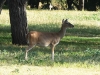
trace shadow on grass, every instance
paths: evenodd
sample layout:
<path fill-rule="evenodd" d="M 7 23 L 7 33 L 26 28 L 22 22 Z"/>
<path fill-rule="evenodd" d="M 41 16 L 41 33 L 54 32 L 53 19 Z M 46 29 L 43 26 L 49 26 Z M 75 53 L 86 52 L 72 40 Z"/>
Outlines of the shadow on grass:
<path fill-rule="evenodd" d="M 94 44 L 90 42 L 89 43 L 85 42 L 84 43 L 72 41 L 71 42 L 69 41 L 62 41 L 56 46 L 55 51 L 55 59 L 54 63 L 51 59 L 51 52 L 50 48 L 44 48 L 36 47 L 30 51 L 29 52 L 29 56 L 28 54 L 29 60 L 27 61 L 24 60 L 25 53 L 25 50 L 26 46 L 20 47 L 22 46 L 12 45 L 11 42 L 10 27 L 8 26 L 5 27 L 1 26 L 0 29 L 0 56 L 1 54 L 0 61 L 1 59 L 0 63 L 1 65 L 10 64 L 22 64 L 22 65 L 26 64 L 30 65 L 45 66 L 53 66 L 56 62 L 56 64 L 60 63 L 58 64 L 73 63 L 83 63 L 87 62 L 91 64 L 90 62 L 94 62 L 95 63 L 100 62 L 100 44 Z M 98 31 L 100 30 L 95 28 L 94 29 L 92 28 L 74 28 L 72 29 L 68 29 L 66 30 L 67 34 L 67 36 L 90 36 L 88 37 L 93 36 L 98 36 L 100 35 Z M 44 24 L 39 26 L 35 25 L 34 26 L 30 25 L 29 28 L 31 30 L 33 30 L 34 27 L 34 30 L 44 31 L 55 32 L 59 31 L 59 26 L 57 29 L 57 26 L 53 27 L 52 25 L 46 26 L 48 25 Z"/>
<path fill-rule="evenodd" d="M 94 27 L 84 27 L 86 28 L 80 27 L 73 27 L 75 28 L 70 28 L 66 29 L 66 36 L 77 36 L 81 37 L 79 36 L 84 37 L 99 37 L 100 35 L 100 31 L 99 33 L 100 29 L 100 28 Z M 43 31 L 46 32 L 44 31 L 49 32 L 58 32 L 59 31 L 61 26 L 60 26 L 53 24 L 48 25 L 46 24 L 43 24 L 39 25 L 33 25 L 35 26 L 31 25 L 29 27 L 30 32 L 32 30 L 41 31 Z"/>
<path fill-rule="evenodd" d="M 0 24 L 0 34 L 1 32 L 4 33 L 10 33 L 10 25 L 8 26 Z"/>
<path fill-rule="evenodd" d="M 29 58 L 27 62 L 24 58 L 25 54 L 25 50 L 26 46 L 22 47 L 21 47 L 14 45 L 4 45 L 0 46 L 0 61 L 1 65 L 9 65 L 13 64 L 14 66 L 14 64 L 27 65 L 45 66 L 54 66 L 56 64 L 62 65 L 67 64 L 76 64 L 74 63 L 78 64 L 79 63 L 84 64 L 86 62 L 89 64 L 96 63 L 94 64 L 98 64 L 99 61 L 100 63 L 100 45 L 88 45 L 76 44 L 72 44 L 61 42 L 62 43 L 58 43 L 60 44 L 56 46 L 55 51 L 55 59 L 54 63 L 51 59 L 51 51 L 49 47 L 45 48 L 37 47 L 33 48 L 30 52 L 29 50 L 28 57 Z"/>
<path fill-rule="evenodd" d="M 70 28 L 66 29 L 66 36 L 77 36 L 81 37 L 79 36 L 86 37 L 99 37 L 100 35 L 100 31 L 99 33 L 100 29 L 98 26 L 98 28 L 96 27 L 97 28 L 93 27 L 84 27 L 86 28 L 80 27 L 75 27 L 70 29 L 68 29 Z M 60 26 L 53 24 L 42 24 L 40 25 L 37 24 L 33 25 L 29 25 L 29 31 L 33 30 L 47 32 L 58 32 L 59 31 L 61 26 Z M 11 38 L 11 35 L 10 26 L 4 26 L 6 25 L 2 26 L 4 25 L 0 25 L 0 39 L 1 37 L 6 38 L 7 36 Z"/>

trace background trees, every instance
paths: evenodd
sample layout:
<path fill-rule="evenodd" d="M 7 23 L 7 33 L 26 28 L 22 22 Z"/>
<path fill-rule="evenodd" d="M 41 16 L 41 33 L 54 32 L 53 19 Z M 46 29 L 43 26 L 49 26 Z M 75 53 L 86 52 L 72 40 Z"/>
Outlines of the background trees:
<path fill-rule="evenodd" d="M 100 0 L 27 0 L 27 5 L 31 7 L 29 8 L 32 8 L 39 9 L 37 8 L 41 9 L 39 8 L 44 9 L 49 9 L 50 2 L 52 4 L 53 8 L 53 9 L 57 9 L 60 10 L 58 9 L 66 10 L 64 9 L 71 10 L 83 10 L 84 9 L 90 11 L 95 11 L 99 9 L 100 9 Z M 0 3 L 2 3 L 2 1 L 5 1 L 5 0 L 0 0 Z M 8 3 L 6 2 L 6 6 Z M 2 5 L 0 4 L 0 8 Z"/>
<path fill-rule="evenodd" d="M 49 8 L 49 4 L 51 3 L 54 7 L 54 8 L 61 9 L 66 9 L 71 10 L 75 9 L 79 10 L 83 10 L 83 9 L 91 11 L 96 11 L 100 6 L 100 0 L 28 0 L 28 5 L 30 5 L 32 9 L 33 8 L 38 8 L 39 4 L 40 1 L 42 3 L 42 7 L 43 9 L 45 5 L 45 8 Z"/>

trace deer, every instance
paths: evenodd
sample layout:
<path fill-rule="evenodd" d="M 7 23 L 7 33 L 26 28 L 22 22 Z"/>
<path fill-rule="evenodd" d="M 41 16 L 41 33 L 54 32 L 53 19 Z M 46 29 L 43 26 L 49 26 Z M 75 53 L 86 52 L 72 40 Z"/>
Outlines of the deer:
<path fill-rule="evenodd" d="M 58 32 L 43 32 L 35 31 L 31 31 L 27 34 L 28 46 L 26 49 L 25 56 L 25 60 L 28 60 L 28 53 L 33 47 L 37 46 L 41 46 L 45 47 L 50 46 L 52 52 L 51 55 L 52 60 L 54 60 L 54 49 L 57 44 L 59 44 L 60 40 L 64 37 L 66 32 L 66 28 L 72 28 L 75 26 L 69 22 L 68 22 L 67 18 L 65 21 L 63 18 L 61 28 Z"/>

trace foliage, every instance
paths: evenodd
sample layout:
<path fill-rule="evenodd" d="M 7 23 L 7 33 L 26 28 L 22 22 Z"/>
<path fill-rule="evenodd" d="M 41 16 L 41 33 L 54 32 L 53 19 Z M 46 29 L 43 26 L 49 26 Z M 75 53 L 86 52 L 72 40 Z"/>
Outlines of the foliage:
<path fill-rule="evenodd" d="M 28 9 L 33 8 L 34 8 L 38 9 L 39 7 L 39 2 L 41 1 L 42 5 L 42 7 L 40 8 L 45 9 L 49 9 L 49 6 L 51 2 L 54 7 L 54 9 L 64 9 L 62 10 L 68 9 L 68 3 L 67 2 L 68 0 L 28 0 L 27 5 L 28 5 L 27 7 Z M 94 11 L 99 10 L 100 8 L 100 0 L 83 0 L 85 1 L 84 4 L 85 2 L 84 6 L 85 10 Z M 70 0 L 68 1 L 73 1 L 71 5 L 71 10 L 73 10 L 78 9 L 79 11 L 79 1 L 81 0 Z M 3 7 L 6 8 L 7 8 L 8 2 L 7 4 L 7 0 L 5 4 L 6 6 Z"/>
<path fill-rule="evenodd" d="M 58 8 L 59 9 L 66 9 L 67 5 L 66 7 L 66 0 L 52 0 L 51 2 L 53 6 Z"/>

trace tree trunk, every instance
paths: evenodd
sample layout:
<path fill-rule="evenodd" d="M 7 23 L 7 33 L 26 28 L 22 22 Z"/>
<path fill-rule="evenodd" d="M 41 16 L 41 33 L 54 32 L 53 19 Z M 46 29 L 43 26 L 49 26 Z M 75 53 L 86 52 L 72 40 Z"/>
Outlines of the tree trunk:
<path fill-rule="evenodd" d="M 88 10 L 91 11 L 96 11 L 96 0 L 88 0 Z"/>
<path fill-rule="evenodd" d="M 26 37 L 26 35 L 28 31 L 26 30 L 28 30 L 27 25 L 26 8 L 25 10 L 26 0 L 9 0 L 9 13 L 10 17 L 11 29 L 12 43 L 13 44 L 23 45 L 27 44 Z"/>
<path fill-rule="evenodd" d="M 68 10 L 72 10 L 72 6 L 73 0 L 68 0 L 66 1 L 68 5 Z"/>
<path fill-rule="evenodd" d="M 0 13 L 1 15 L 2 7 L 4 4 L 4 2 L 7 0 L 0 0 Z"/>
<path fill-rule="evenodd" d="M 88 7 L 88 0 L 84 0 L 84 11 L 86 9 L 87 11 Z"/>
<path fill-rule="evenodd" d="M 84 0 L 79 0 L 79 10 L 83 10 L 84 6 Z"/>
<path fill-rule="evenodd" d="M 83 0 L 79 0 L 79 10 L 83 10 L 83 8 L 84 4 L 82 3 L 84 3 Z"/>
<path fill-rule="evenodd" d="M 79 7 L 79 5 L 77 3 L 73 2 L 73 5 L 78 9 L 76 10 L 80 10 Z"/>
<path fill-rule="evenodd" d="M 39 2 L 40 1 L 42 0 L 28 0 L 28 4 L 32 7 L 30 8 L 37 8 L 38 10 Z"/>

